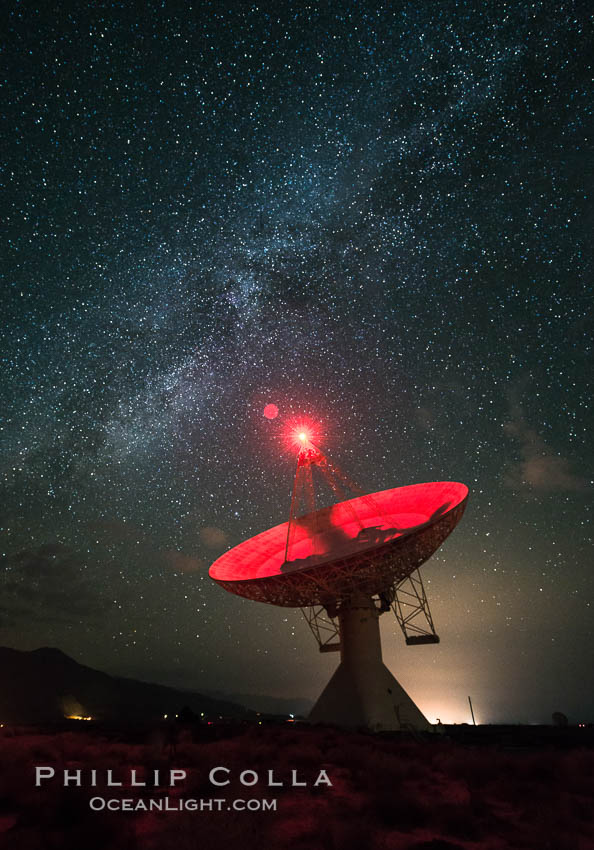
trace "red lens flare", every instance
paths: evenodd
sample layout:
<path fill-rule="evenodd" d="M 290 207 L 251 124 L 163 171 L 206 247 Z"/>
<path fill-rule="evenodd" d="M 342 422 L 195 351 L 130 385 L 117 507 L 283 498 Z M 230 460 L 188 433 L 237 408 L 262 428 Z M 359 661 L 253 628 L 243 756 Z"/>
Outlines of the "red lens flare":
<path fill-rule="evenodd" d="M 300 451 L 300 450 L 319 446 L 323 439 L 321 432 L 320 426 L 312 420 L 303 418 L 298 419 L 296 418 L 287 422 L 285 426 L 283 436 L 286 447 L 292 450 Z"/>
<path fill-rule="evenodd" d="M 270 403 L 265 406 L 263 412 L 264 417 L 270 420 L 274 419 L 278 416 L 279 412 L 277 405 Z"/>

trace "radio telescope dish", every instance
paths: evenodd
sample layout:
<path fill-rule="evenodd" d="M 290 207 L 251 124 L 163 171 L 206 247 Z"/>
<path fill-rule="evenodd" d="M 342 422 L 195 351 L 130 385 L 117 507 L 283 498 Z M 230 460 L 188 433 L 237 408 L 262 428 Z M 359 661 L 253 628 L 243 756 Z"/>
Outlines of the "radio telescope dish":
<path fill-rule="evenodd" d="M 210 568 L 209 576 L 226 590 L 249 599 L 285 607 L 301 607 L 322 652 L 340 651 L 342 661 L 310 714 L 310 722 L 327 722 L 347 727 L 364 727 L 376 730 L 404 729 L 429 730 L 431 725 L 382 662 L 379 622 L 380 615 L 392 608 L 409 645 L 438 643 L 419 568 L 435 552 L 463 517 L 469 489 L 459 482 L 435 482 L 405 486 L 340 501 L 328 507 L 294 516 L 299 484 L 313 497 L 312 468 L 319 468 L 336 494 L 340 492 L 338 479 L 347 480 L 303 434 L 301 441 L 289 521 L 264 531 L 223 554 Z"/>
<path fill-rule="evenodd" d="M 376 593 L 409 576 L 434 553 L 462 517 L 468 492 L 466 485 L 453 482 L 435 482 L 396 488 L 349 500 L 296 518 L 290 561 L 285 559 L 289 522 L 280 524 L 238 545 L 220 557 L 210 568 L 209 575 L 226 590 L 247 598 L 281 606 L 296 607 L 333 604 L 358 592 Z"/>

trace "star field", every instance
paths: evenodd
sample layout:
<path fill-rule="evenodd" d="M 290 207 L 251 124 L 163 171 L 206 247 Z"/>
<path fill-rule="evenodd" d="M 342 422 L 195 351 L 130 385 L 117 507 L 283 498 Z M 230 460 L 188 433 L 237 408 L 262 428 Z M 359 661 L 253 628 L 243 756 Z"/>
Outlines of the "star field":
<path fill-rule="evenodd" d="M 314 4 L 64 3 L 57 10 L 35 2 L 10 2 L 3 50 L 2 265 L 5 330 L 2 352 L 2 513 L 0 642 L 21 648 L 54 644 L 90 666 L 189 688 L 316 698 L 336 659 L 319 656 L 301 614 L 232 598 L 207 578 L 208 565 L 229 546 L 287 518 L 294 461 L 279 439 L 285 421 L 300 414 L 312 416 L 327 434 L 325 450 L 368 491 L 428 480 L 457 479 L 471 487 L 470 505 L 460 526 L 423 571 L 441 645 L 406 650 L 396 623 L 383 616 L 384 657 L 430 719 L 466 720 L 466 694 L 472 693 L 480 720 L 548 720 L 554 709 L 592 717 L 591 442 L 587 439 L 591 402 L 591 110 L 590 23 L 583 3 L 385 2 Z M 278 406 L 278 419 L 262 416 L 267 403 Z"/>

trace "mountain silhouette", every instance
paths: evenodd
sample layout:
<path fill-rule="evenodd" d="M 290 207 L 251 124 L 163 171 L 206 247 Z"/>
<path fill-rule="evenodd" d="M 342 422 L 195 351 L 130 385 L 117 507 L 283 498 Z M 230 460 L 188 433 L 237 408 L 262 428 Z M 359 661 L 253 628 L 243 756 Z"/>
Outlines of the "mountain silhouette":
<path fill-rule="evenodd" d="M 253 714 L 242 706 L 228 701 L 216 699 L 197 693 L 110 675 L 80 664 L 56 648 L 44 647 L 30 652 L 0 646 L 0 722 L 17 723 L 58 722 L 70 715 L 89 716 L 96 720 L 125 722 L 157 719 L 165 714 L 174 715 L 186 707 L 196 714 L 204 713 L 205 717 L 248 718 Z"/>

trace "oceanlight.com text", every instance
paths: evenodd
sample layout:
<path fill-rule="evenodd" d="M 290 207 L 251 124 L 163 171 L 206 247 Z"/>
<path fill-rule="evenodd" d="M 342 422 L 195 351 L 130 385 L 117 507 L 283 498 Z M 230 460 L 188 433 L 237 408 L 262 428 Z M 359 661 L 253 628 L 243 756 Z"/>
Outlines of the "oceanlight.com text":
<path fill-rule="evenodd" d="M 176 812 L 185 811 L 203 812 L 248 811 L 277 811 L 277 799 L 256 799 L 258 798 L 228 800 L 224 798 L 206 798 L 202 799 L 190 798 L 169 798 L 171 797 L 146 799 L 122 798 L 124 799 L 97 797 L 89 799 L 89 807 L 94 811 L 104 811 L 143 812 L 162 811 Z"/>

